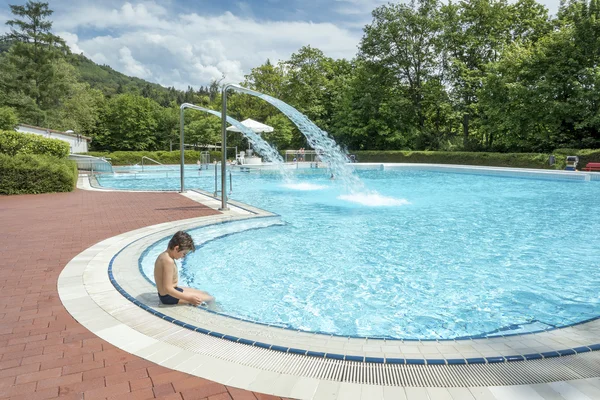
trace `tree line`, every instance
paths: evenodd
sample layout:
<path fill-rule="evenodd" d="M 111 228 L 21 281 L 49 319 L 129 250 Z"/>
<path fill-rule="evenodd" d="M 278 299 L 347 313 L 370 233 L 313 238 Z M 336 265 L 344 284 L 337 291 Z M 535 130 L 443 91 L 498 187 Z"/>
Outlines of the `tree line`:
<path fill-rule="evenodd" d="M 371 23 L 364 28 L 357 55 L 351 60 L 329 58 L 316 47 L 303 46 L 287 60 L 265 63 L 252 69 L 241 84 L 285 101 L 303 113 L 350 150 L 458 150 L 516 152 L 547 152 L 557 148 L 600 148 L 600 12 L 598 0 L 572 0 L 562 3 L 556 16 L 550 16 L 546 8 L 534 0 L 470 0 L 443 4 L 436 0 L 414 0 L 408 3 L 387 4 L 373 10 Z M 17 113 L 20 121 L 62 130 L 69 129 L 93 137 L 94 150 L 165 150 L 177 140 L 179 103 L 188 102 L 220 110 L 220 80 L 196 90 L 179 91 L 118 74 L 107 66 L 98 66 L 82 56 L 71 54 L 61 38 L 52 34 L 49 4 L 29 1 L 25 6 L 9 6 L 16 19 L 7 21 L 12 30 L 4 38 L 0 62 L 0 123 L 9 113 Z M 241 94 L 231 94 L 227 112 L 236 119 L 253 118 L 276 128 L 265 138 L 281 149 L 306 147 L 303 136 L 280 112 L 260 99 Z M 194 144 L 219 143 L 220 121 L 216 117 L 188 111 L 186 115 L 186 142 Z M 238 134 L 227 139 L 232 145 L 243 144 Z"/>

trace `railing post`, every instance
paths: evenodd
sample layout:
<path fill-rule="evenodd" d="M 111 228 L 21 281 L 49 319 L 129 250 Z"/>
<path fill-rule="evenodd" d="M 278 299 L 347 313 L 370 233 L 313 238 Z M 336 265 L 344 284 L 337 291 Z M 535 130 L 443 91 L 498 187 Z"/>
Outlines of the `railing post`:
<path fill-rule="evenodd" d="M 218 191 L 218 182 L 217 184 L 218 168 L 216 161 L 215 163 L 215 172 L 214 170 L 215 176 L 215 181 L 214 196 L 217 197 Z"/>
<path fill-rule="evenodd" d="M 180 153 L 181 151 L 180 158 L 180 192 L 185 194 L 184 173 L 184 156 L 185 158 L 184 151 L 184 114 L 185 104 L 182 104 L 180 108 Z"/>

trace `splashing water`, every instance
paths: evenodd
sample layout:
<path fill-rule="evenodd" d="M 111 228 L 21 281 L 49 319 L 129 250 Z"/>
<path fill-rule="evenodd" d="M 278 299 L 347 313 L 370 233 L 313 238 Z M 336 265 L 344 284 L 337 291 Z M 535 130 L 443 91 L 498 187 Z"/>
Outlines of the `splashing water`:
<path fill-rule="evenodd" d="M 346 190 L 352 193 L 365 191 L 364 184 L 354 173 L 352 168 L 348 166 L 346 154 L 334 140 L 325 132 L 320 129 L 304 115 L 293 107 L 282 101 L 271 96 L 236 85 L 231 85 L 241 92 L 255 96 L 264 100 L 276 107 L 295 123 L 305 136 L 310 146 L 318 152 L 320 158 L 326 163 L 336 179 L 342 182 Z"/>
<path fill-rule="evenodd" d="M 291 182 L 291 177 L 290 172 L 286 170 L 283 159 L 279 153 L 274 149 L 263 139 L 251 129 L 247 127 L 232 117 L 226 116 L 226 121 L 230 124 L 237 127 L 241 132 L 251 143 L 256 152 L 263 156 L 268 161 L 274 164 L 286 182 Z M 221 118 L 221 112 L 194 105 L 188 104 L 192 108 L 198 110 L 203 111 Z"/>
<path fill-rule="evenodd" d="M 293 107 L 282 101 L 271 96 L 235 85 L 233 86 L 245 93 L 253 95 L 266 101 L 276 107 L 295 123 L 307 139 L 310 146 L 318 152 L 320 158 L 327 164 L 332 173 L 332 178 L 340 180 L 350 195 L 343 195 L 339 197 L 340 199 L 369 206 L 398 206 L 410 204 L 406 199 L 397 199 L 383 196 L 375 191 L 368 190 L 358 176 L 354 173 L 353 168 L 348 165 L 347 153 L 341 149 L 339 145 L 324 131 L 319 128 L 304 115 Z"/>

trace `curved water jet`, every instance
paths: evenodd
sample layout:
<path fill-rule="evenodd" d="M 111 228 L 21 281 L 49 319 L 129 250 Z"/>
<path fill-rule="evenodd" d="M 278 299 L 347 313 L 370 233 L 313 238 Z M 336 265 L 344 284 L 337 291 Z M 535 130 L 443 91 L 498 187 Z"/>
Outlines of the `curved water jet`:
<path fill-rule="evenodd" d="M 234 84 L 227 84 L 222 88 L 223 104 L 222 110 L 223 116 L 226 112 L 227 91 L 231 89 L 263 99 L 283 112 L 299 129 L 303 133 L 311 147 L 319 152 L 319 156 L 328 166 L 337 180 L 340 180 L 348 191 L 353 192 L 364 191 L 364 185 L 348 164 L 347 155 L 334 140 L 327 133 L 318 127 L 304 115 L 288 104 L 271 96 Z M 223 125 L 223 135 L 225 135 L 225 125 Z"/>
<path fill-rule="evenodd" d="M 229 116 L 225 116 L 225 120 L 230 124 L 237 127 L 241 132 L 252 144 L 256 151 L 268 160 L 278 166 L 279 171 L 287 182 L 289 180 L 289 176 L 283 165 L 284 163 L 281 155 L 264 140 L 251 129 Z M 189 103 L 183 103 L 180 107 L 180 136 L 181 158 L 181 192 L 185 192 L 184 179 L 184 110 L 187 108 L 205 112 L 222 118 L 223 114 L 220 112 L 199 106 Z M 226 156 L 225 154 L 223 165 L 226 166 Z M 222 145 L 225 146 L 225 140 Z"/>

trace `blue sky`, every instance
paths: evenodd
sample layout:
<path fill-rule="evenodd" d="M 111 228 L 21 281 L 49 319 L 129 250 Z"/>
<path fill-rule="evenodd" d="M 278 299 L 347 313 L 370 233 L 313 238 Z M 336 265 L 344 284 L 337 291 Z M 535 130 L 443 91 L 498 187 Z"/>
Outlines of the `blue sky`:
<path fill-rule="evenodd" d="M 388 2 L 384 0 L 167 0 L 131 0 L 127 1 L 105 0 L 47 0 L 53 10 L 54 32 L 63 37 L 74 52 L 83 54 L 100 64 L 106 64 L 118 71 L 164 85 L 185 89 L 189 85 L 195 87 L 208 84 L 214 79 L 219 79 L 224 75 L 227 82 L 240 82 L 251 69 L 262 64 L 268 58 L 275 62 L 286 59 L 301 47 L 308 44 L 322 50 L 328 57 L 349 59 L 355 56 L 363 27 L 371 21 L 371 12 L 375 7 Z M 0 0 L 0 21 L 6 21 L 10 16 L 8 4 L 24 4 L 25 0 Z M 552 13 L 556 13 L 559 0 L 541 0 Z M 7 29 L 2 23 L 0 32 Z"/>

